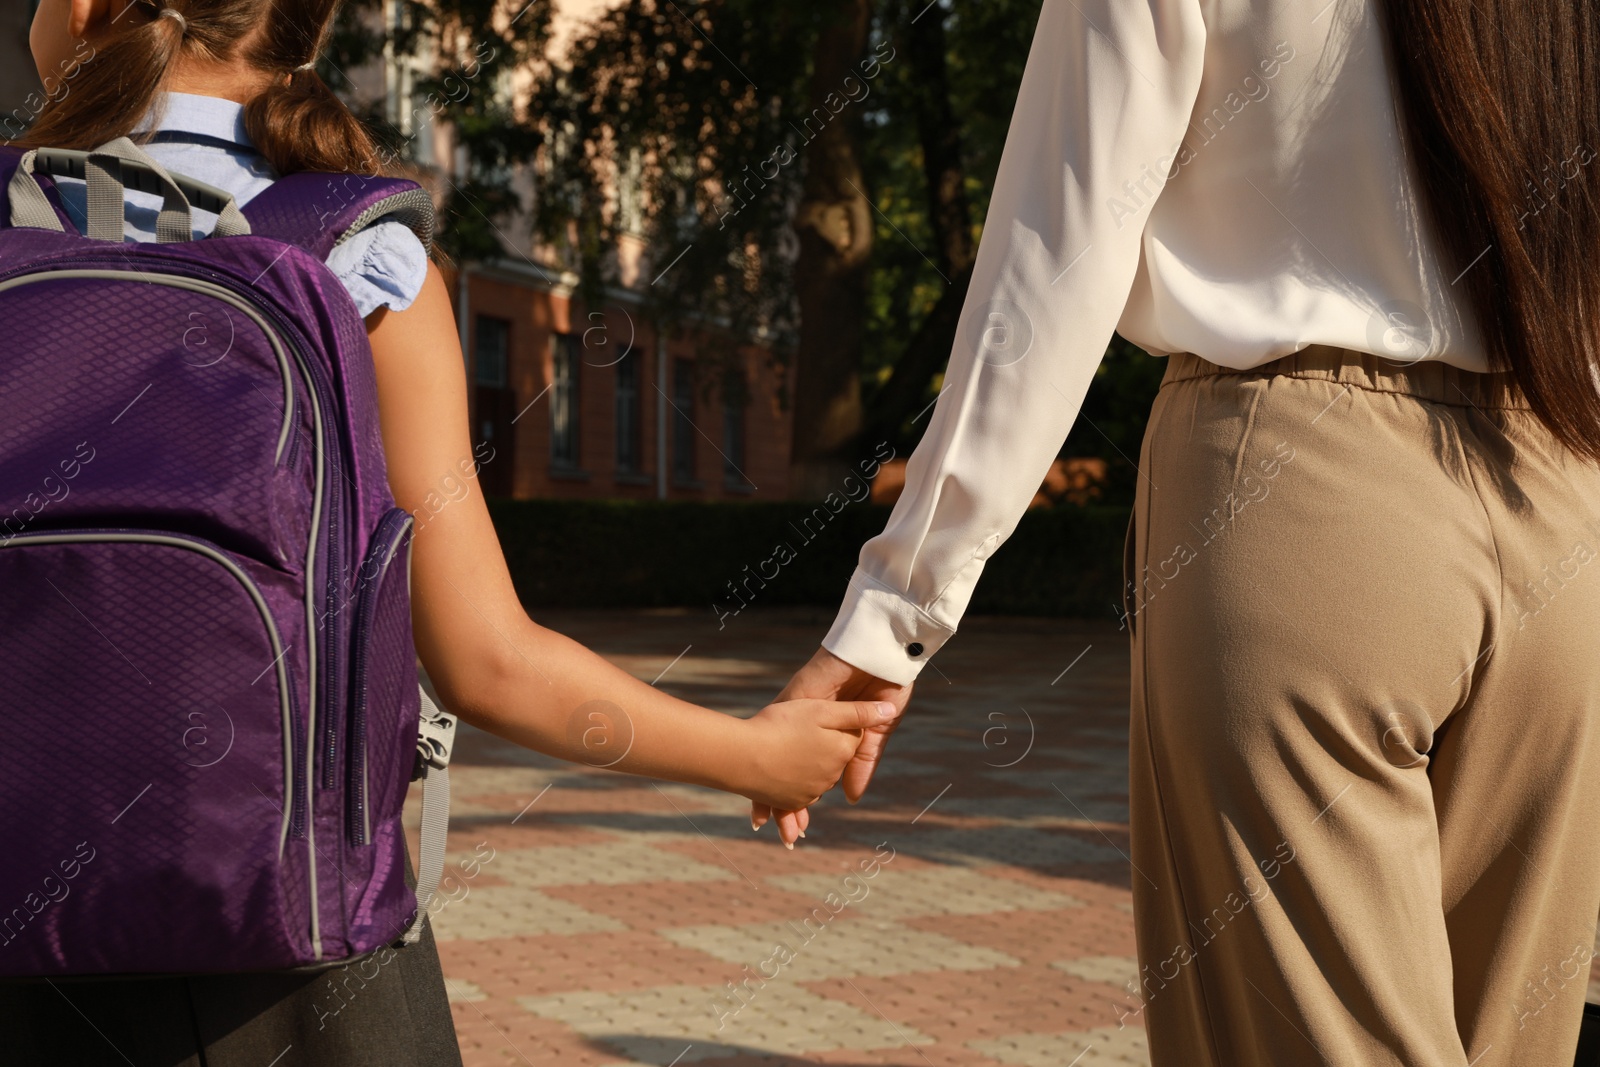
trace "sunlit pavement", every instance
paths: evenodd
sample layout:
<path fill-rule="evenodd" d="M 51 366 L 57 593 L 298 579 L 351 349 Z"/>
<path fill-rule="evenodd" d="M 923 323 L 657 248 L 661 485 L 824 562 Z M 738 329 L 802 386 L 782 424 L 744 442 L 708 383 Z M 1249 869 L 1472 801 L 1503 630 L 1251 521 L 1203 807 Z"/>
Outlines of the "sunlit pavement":
<path fill-rule="evenodd" d="M 972 618 L 921 677 L 912 707 L 866 800 L 852 808 L 836 792 L 815 809 L 809 835 L 793 853 L 782 849 L 772 828 L 750 832 L 747 804 L 711 791 L 561 764 L 464 727 L 453 767 L 452 850 L 436 928 L 465 1063 L 593 1066 L 713 1063 L 718 1067 L 849 1065 L 1083 1067 L 1148 1063 L 1136 1000 L 1123 989 L 1134 975 L 1127 849 L 1126 715 L 1128 650 L 1114 623 Z M 711 611 L 539 612 L 539 620 L 596 648 L 638 677 L 710 707 L 748 715 L 770 700 L 832 621 L 822 612 L 749 609 L 719 630 Z M 613 736 L 603 722 L 589 720 L 600 752 Z"/>
<path fill-rule="evenodd" d="M 1143 1032 L 1121 987 L 1134 974 L 1126 832 L 1126 639 L 1112 623 L 972 618 L 922 677 L 912 707 L 866 800 L 852 808 L 835 792 L 813 811 L 812 829 L 794 852 L 783 850 L 772 827 L 752 833 L 746 803 L 716 792 L 557 763 L 468 728 L 452 764 L 453 818 L 445 903 L 433 918 L 466 1064 L 751 1064 L 1096 1065 L 1145 1063 Z M 719 628 L 711 611 L 538 612 L 540 621 L 584 641 L 645 681 L 718 709 L 747 715 L 769 701 L 827 628 L 823 612 L 751 609 Z"/>

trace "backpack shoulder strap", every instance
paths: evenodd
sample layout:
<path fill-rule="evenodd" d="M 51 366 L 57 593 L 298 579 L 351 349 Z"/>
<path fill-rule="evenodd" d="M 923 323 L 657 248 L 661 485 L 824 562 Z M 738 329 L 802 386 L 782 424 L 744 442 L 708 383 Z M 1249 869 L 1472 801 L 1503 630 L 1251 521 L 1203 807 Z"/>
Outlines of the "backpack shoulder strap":
<path fill-rule="evenodd" d="M 12 205 L 9 190 L 12 181 L 27 150 L 3 144 L 0 148 L 0 229 L 11 228 Z M 33 177 L 38 187 L 42 190 L 49 205 L 55 212 L 62 224 L 65 233 L 77 233 L 77 227 L 63 207 L 55 181 L 43 173 L 35 173 Z"/>
<path fill-rule="evenodd" d="M 431 252 L 434 226 L 432 197 L 415 182 L 404 179 L 302 171 L 278 179 L 241 208 L 254 234 L 292 243 L 325 260 L 335 247 L 386 216 L 402 222 L 414 231 L 425 248 Z"/>

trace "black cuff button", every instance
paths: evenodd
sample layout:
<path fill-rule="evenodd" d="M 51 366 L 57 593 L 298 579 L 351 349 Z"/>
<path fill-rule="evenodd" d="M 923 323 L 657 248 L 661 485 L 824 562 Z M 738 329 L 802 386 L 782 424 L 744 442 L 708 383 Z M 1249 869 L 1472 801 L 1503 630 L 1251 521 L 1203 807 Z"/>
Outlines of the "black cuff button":
<path fill-rule="evenodd" d="M 923 644 L 916 642 L 909 644 L 906 648 L 908 655 L 912 657 L 918 657 L 923 653 L 924 649 Z"/>

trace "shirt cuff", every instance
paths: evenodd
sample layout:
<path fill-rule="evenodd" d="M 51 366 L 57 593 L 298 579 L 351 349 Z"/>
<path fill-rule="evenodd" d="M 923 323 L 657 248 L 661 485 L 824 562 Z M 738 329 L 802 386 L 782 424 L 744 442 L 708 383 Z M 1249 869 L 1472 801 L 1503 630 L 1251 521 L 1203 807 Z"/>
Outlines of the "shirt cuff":
<path fill-rule="evenodd" d="M 850 579 L 848 590 L 836 619 L 822 643 L 829 652 L 862 671 L 898 685 L 911 684 L 931 658 L 956 631 L 936 621 L 905 596 L 857 569 Z"/>

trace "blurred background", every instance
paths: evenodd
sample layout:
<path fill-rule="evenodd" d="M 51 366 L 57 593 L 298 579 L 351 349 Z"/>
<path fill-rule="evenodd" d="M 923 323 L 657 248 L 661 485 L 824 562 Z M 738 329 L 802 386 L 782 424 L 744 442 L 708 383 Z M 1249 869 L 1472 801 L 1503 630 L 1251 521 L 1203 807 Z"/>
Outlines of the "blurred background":
<path fill-rule="evenodd" d="M 422 180 L 437 197 L 469 378 L 482 479 L 510 552 L 528 562 L 557 547 L 576 563 L 559 574 L 520 567 L 519 585 L 532 604 L 706 604 L 727 583 L 726 559 L 757 559 L 831 492 L 851 500 L 799 566 L 762 591 L 770 604 L 835 602 L 861 542 L 880 529 L 941 384 L 1041 0 L 362 0 L 348 4 L 320 72 L 381 135 L 393 171 Z M 990 563 L 974 611 L 1111 617 L 1140 440 L 1162 364 L 1114 338 L 1083 412 L 1017 535 Z M 36 84 L 25 41 L 33 0 L 9 0 L 16 12 L 0 44 L 0 107 L 24 121 Z M 861 464 L 874 476 L 870 500 L 858 505 Z M 639 536 L 662 551 L 639 552 Z"/>

